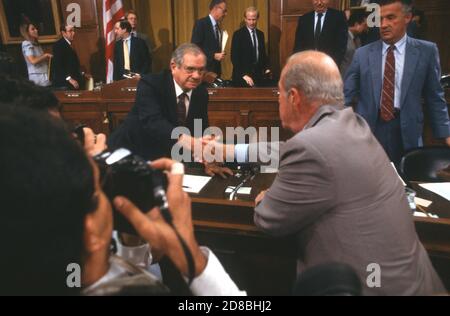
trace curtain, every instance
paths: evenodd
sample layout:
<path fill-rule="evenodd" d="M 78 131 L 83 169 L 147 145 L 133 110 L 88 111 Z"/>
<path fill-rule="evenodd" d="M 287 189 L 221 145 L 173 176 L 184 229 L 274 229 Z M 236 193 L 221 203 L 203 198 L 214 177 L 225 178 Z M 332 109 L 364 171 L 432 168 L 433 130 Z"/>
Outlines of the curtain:
<path fill-rule="evenodd" d="M 167 68 L 170 62 L 170 58 L 174 48 L 180 44 L 190 41 L 193 27 L 196 20 L 209 14 L 209 0 L 124 0 L 125 7 L 132 8 L 137 12 L 139 20 L 139 31 L 147 34 L 152 44 L 153 58 L 153 71 L 157 72 Z M 227 46 L 226 51 L 228 55 L 223 64 L 223 78 L 227 79 L 231 78 L 232 71 L 231 56 L 231 41 L 233 33 L 240 27 L 243 22 L 243 14 L 245 9 L 250 6 L 254 6 L 260 10 L 260 17 L 258 28 L 264 32 L 266 36 L 266 45 L 268 48 L 269 8 L 269 0 L 227 0 L 228 13 L 222 25 L 222 29 L 227 31 L 230 37 Z"/>

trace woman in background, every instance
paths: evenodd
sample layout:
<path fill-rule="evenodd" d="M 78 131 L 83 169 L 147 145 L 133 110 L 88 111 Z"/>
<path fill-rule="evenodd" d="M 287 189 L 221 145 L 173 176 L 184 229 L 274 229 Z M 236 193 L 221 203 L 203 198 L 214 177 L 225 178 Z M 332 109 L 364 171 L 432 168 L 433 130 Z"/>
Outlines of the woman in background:
<path fill-rule="evenodd" d="M 42 48 L 38 40 L 39 37 L 38 30 L 32 23 L 27 23 L 20 26 L 20 32 L 25 39 L 22 43 L 22 52 L 26 62 L 28 71 L 28 76 L 29 80 L 40 86 L 46 87 L 51 85 L 48 72 L 50 59 L 54 56 L 50 55 L 52 54 L 44 53 Z"/>

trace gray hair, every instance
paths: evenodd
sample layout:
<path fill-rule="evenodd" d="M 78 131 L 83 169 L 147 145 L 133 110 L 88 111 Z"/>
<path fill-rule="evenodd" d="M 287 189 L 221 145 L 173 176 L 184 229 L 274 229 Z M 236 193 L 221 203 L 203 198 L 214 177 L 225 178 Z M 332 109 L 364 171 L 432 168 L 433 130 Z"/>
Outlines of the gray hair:
<path fill-rule="evenodd" d="M 184 60 L 184 56 L 187 54 L 191 54 L 195 56 L 202 55 L 206 57 L 202 50 L 196 45 L 191 43 L 185 43 L 183 44 L 182 44 L 173 52 L 171 60 L 173 62 L 179 67 L 183 64 Z"/>
<path fill-rule="evenodd" d="M 403 10 L 403 11 L 406 15 L 411 14 L 412 14 L 413 8 L 411 0 L 381 0 L 379 4 L 381 6 L 383 6 L 391 4 L 398 2 L 402 4 Z"/>
<path fill-rule="evenodd" d="M 304 93 L 309 102 L 316 101 L 322 102 L 322 104 L 339 105 L 344 105 L 343 82 L 336 65 L 328 55 L 313 51 L 305 51 L 294 55 L 290 57 L 284 72 L 283 80 L 284 92 L 287 93 L 293 88 L 298 89 Z"/>

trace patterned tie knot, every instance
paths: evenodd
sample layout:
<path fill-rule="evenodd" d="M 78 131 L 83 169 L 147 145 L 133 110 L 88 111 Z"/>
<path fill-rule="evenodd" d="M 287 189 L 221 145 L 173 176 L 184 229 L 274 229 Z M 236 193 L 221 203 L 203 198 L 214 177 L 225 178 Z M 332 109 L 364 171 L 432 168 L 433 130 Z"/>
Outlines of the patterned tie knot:
<path fill-rule="evenodd" d="M 323 17 L 323 13 L 318 13 L 318 15 L 319 19 Z"/>

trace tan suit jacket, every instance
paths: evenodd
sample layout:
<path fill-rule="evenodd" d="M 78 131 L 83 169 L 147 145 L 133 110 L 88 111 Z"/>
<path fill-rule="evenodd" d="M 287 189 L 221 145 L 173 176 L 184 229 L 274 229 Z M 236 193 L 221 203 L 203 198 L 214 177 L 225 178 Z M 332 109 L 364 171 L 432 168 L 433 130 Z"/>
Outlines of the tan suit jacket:
<path fill-rule="evenodd" d="M 337 262 L 350 264 L 361 278 L 364 295 L 428 295 L 445 292 L 444 288 L 416 234 L 412 213 L 408 205 L 403 187 L 382 148 L 372 134 L 368 125 L 362 117 L 355 114 L 351 108 L 340 110 L 331 106 L 323 106 L 303 130 L 281 146 L 279 174 L 262 202 L 255 208 L 255 224 L 266 232 L 276 236 L 296 235 L 298 243 L 298 254 L 299 272 L 309 267 L 324 263 Z M 381 267 L 381 288 L 369 288 L 366 282 L 372 271 L 367 271 L 368 266 L 374 263 Z"/>

